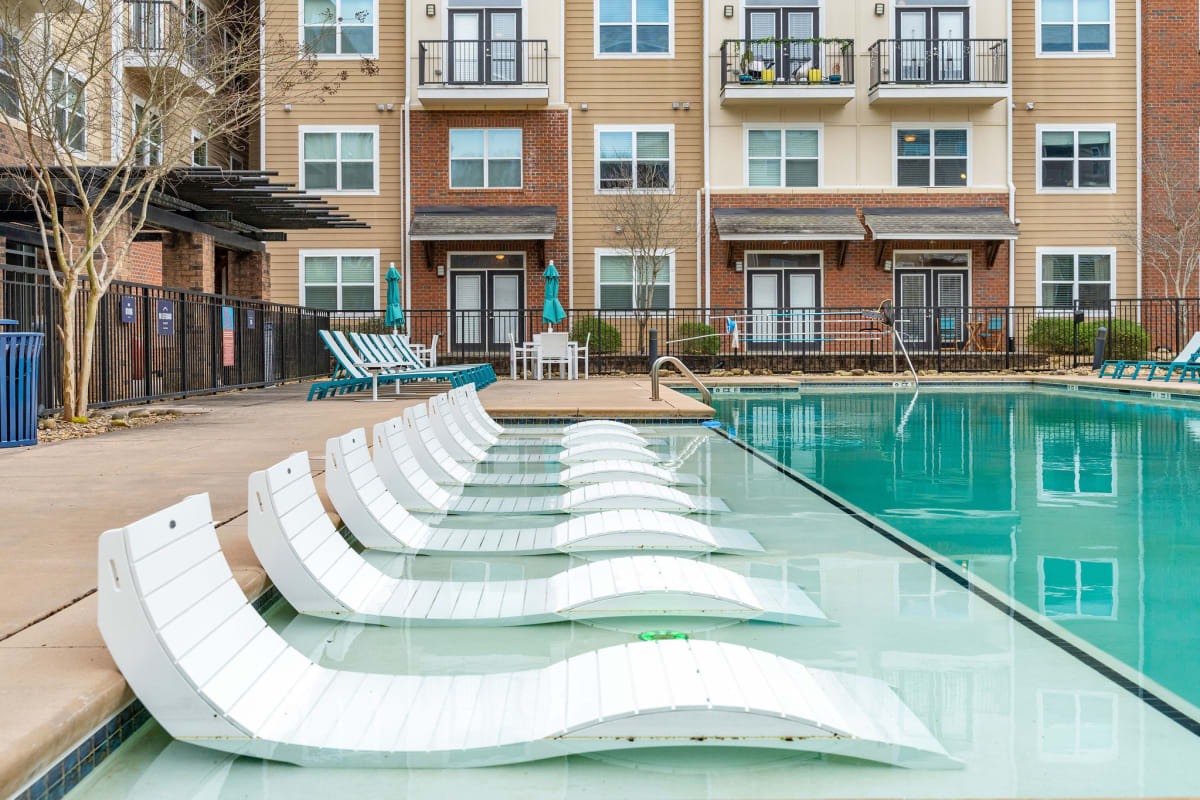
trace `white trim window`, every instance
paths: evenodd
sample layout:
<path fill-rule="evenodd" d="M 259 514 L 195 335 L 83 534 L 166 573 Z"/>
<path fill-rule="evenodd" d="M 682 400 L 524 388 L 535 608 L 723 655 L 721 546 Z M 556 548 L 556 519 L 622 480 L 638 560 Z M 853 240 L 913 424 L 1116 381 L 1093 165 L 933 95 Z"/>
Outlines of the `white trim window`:
<path fill-rule="evenodd" d="M 378 34 L 376 22 L 378 18 L 378 0 L 301 0 L 301 41 L 309 52 L 326 59 L 373 57 L 377 54 Z"/>
<path fill-rule="evenodd" d="M 894 167 L 895 185 L 899 187 L 960 187 L 970 185 L 969 159 L 969 129 L 963 126 L 930 128 L 924 127 L 896 126 L 894 138 Z"/>
<path fill-rule="evenodd" d="M 191 133 L 192 137 L 192 166 L 208 166 L 208 143 L 203 132 L 197 129 L 193 129 Z"/>
<path fill-rule="evenodd" d="M 1115 293 L 1115 248 L 1096 248 L 1086 249 L 1064 248 L 1037 248 L 1036 253 L 1040 306 L 1057 309 L 1072 309 L 1077 301 L 1082 309 L 1107 309 Z"/>
<path fill-rule="evenodd" d="M 470 129 L 453 129 L 449 131 L 450 189 L 522 188 L 522 148 L 523 140 L 521 128 L 499 128 L 493 129 L 474 128 Z"/>
<path fill-rule="evenodd" d="M 158 165 L 162 163 L 162 141 L 163 133 L 161 117 L 155 112 L 147 109 L 146 102 L 140 98 L 135 97 L 133 103 L 134 131 L 138 138 L 134 152 L 135 161 L 143 165 Z"/>
<path fill-rule="evenodd" d="M 673 0 L 595 0 L 595 54 L 597 58 L 670 57 L 673 51 Z"/>
<path fill-rule="evenodd" d="M 1114 0 L 1039 0 L 1037 34 L 1038 54 L 1052 56 L 1107 56 L 1114 54 L 1114 38 L 1113 34 Z"/>
<path fill-rule="evenodd" d="M 674 281 L 675 250 L 663 250 L 658 260 L 658 272 L 654 275 L 654 260 L 648 257 L 636 256 L 625 250 L 615 249 L 597 249 L 595 253 L 596 263 L 596 295 L 599 308 L 606 310 L 669 309 L 674 303 Z"/>
<path fill-rule="evenodd" d="M 1115 125 L 1092 126 L 1038 125 L 1037 129 L 1038 191 L 1046 193 L 1112 193 L 1116 191 L 1115 168 L 1116 136 Z"/>
<path fill-rule="evenodd" d="M 378 308 L 378 280 L 379 250 L 301 250 L 300 254 L 301 282 L 300 304 L 310 307 L 338 311 L 369 311 Z"/>
<path fill-rule="evenodd" d="M 85 154 L 87 150 L 87 118 L 85 81 L 79 73 L 64 67 L 56 67 L 51 70 L 51 96 L 54 106 L 54 128 L 59 142 L 74 153 Z"/>
<path fill-rule="evenodd" d="M 1038 556 L 1038 573 L 1040 586 L 1041 612 L 1046 617 L 1065 618 L 1116 619 L 1118 607 L 1117 587 L 1118 565 L 1115 559 L 1079 559 Z"/>
<path fill-rule="evenodd" d="M 596 191 L 674 190 L 674 149 L 673 126 L 595 126 L 596 176 Z"/>
<path fill-rule="evenodd" d="M 811 188 L 821 186 L 821 129 L 811 127 L 771 127 L 755 126 L 746 128 L 745 150 L 746 154 L 746 185 L 752 187 Z"/>
<path fill-rule="evenodd" d="M 379 178 L 379 143 L 378 126 L 301 126 L 299 130 L 301 159 L 300 188 L 305 191 L 324 194 L 370 195 L 378 194 Z"/>
<path fill-rule="evenodd" d="M 10 34 L 0 31 L 0 112 L 11 117 L 18 116 L 20 109 L 18 85 L 15 72 L 20 62 L 20 48 L 19 41 Z"/>

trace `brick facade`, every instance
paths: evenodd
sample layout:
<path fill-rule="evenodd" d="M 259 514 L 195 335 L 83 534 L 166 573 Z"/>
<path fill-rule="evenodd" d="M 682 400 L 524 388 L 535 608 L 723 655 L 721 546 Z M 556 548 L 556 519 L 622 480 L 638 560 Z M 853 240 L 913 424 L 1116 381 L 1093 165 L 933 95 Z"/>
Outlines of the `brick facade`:
<path fill-rule="evenodd" d="M 438 264 L 449 268 L 446 252 L 525 252 L 526 305 L 537 300 L 542 290 L 544 266 L 537 255 L 543 246 L 546 261 L 553 260 L 561 276 L 562 298 L 570 281 L 568 204 L 567 115 L 566 111 L 448 111 L 413 110 L 411 117 L 411 192 L 411 206 L 555 206 L 559 214 L 555 238 L 540 244 L 536 241 L 453 241 L 432 243 L 433 261 L 428 264 L 424 242 L 413 242 L 409 259 L 413 309 L 448 308 L 447 278 L 435 275 Z M 522 185 L 521 189 L 451 190 L 449 186 L 449 131 L 453 128 L 490 128 L 522 128 Z"/>
<path fill-rule="evenodd" d="M 205 234 L 192 234 L 172 231 L 163 234 L 163 260 L 162 271 L 164 286 L 211 293 L 215 291 L 215 245 L 213 237 Z"/>
<path fill-rule="evenodd" d="M 721 241 L 714 222 L 712 226 L 711 301 L 713 306 L 740 308 L 747 303 L 745 273 L 736 272 L 734 265 L 748 251 L 819 251 L 823 253 L 822 286 L 823 304 L 828 307 L 873 307 L 893 296 L 893 275 L 876 266 L 875 243 L 868 232 L 864 241 L 847 243 L 844 267 L 836 266 L 841 242 Z M 763 195 L 758 194 L 713 195 L 713 208 L 767 207 L 772 208 L 855 208 L 861 214 L 863 207 L 986 207 L 1007 208 L 1007 194 L 812 194 Z M 1001 245 L 992 268 L 987 268 L 986 243 L 981 241 L 902 241 L 885 243 L 883 260 L 892 260 L 893 250 L 971 250 L 970 300 L 972 304 L 1007 304 L 1009 279 L 1008 246 Z"/>

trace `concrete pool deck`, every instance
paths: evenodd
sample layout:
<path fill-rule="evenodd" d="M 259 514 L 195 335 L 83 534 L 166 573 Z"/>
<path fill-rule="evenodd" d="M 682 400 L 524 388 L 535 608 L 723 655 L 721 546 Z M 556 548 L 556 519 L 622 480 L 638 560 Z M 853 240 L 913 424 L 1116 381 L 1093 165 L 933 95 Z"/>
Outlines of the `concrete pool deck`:
<path fill-rule="evenodd" d="M 59 759 L 63 753 L 126 705 L 133 697 L 104 646 L 96 626 L 96 538 L 103 530 L 119 527 L 195 493 L 209 492 L 223 549 L 244 590 L 253 598 L 264 590 L 267 580 L 247 541 L 245 523 L 247 476 L 303 449 L 322 459 L 327 438 L 395 416 L 424 397 L 400 398 L 385 404 L 362 403 L 346 397 L 306 403 L 308 384 L 289 385 L 172 402 L 172 406 L 205 407 L 210 413 L 180 417 L 172 422 L 32 447 L 0 451 L 0 484 L 3 488 L 3 525 L 0 529 L 0 580 L 6 589 L 0 596 L 0 797 L 8 797 Z M 713 411 L 696 400 L 664 388 L 662 402 L 650 403 L 648 379 L 594 378 L 586 382 L 500 381 L 479 394 L 485 405 L 500 417 L 594 416 L 707 418 Z"/>

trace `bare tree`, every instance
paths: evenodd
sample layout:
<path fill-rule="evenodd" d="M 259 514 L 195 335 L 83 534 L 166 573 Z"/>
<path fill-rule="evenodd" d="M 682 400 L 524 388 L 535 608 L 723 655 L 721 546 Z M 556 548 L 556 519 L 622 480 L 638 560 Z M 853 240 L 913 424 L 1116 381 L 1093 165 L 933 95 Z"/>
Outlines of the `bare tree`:
<path fill-rule="evenodd" d="M 609 226 L 616 249 L 632 261 L 632 310 L 638 322 L 638 352 L 646 352 L 648 328 L 655 309 L 655 290 L 666 288 L 672 255 L 696 240 L 694 198 L 671 182 L 668 162 L 640 162 L 636 168 L 625 164 L 606 168 L 602 157 L 601 190 L 598 200 L 600 215 Z"/>
<path fill-rule="evenodd" d="M 1160 142 L 1145 152 L 1143 160 L 1143 178 L 1145 190 L 1140 237 L 1136 215 L 1128 215 L 1118 221 L 1119 238 L 1141 255 L 1144 265 L 1148 266 L 1161 278 L 1163 297 L 1195 297 L 1200 276 L 1200 193 L 1197 189 L 1195 175 L 1172 160 L 1167 144 Z"/>
<path fill-rule="evenodd" d="M 259 17 L 258 2 L 228 0 L 217 9 L 190 4 L 188 13 L 166 0 L 45 0 L 6 4 L 0 15 L 0 120 L 15 152 L 0 170 L 0 182 L 33 213 L 59 306 L 58 332 L 62 345 L 63 418 L 86 418 L 96 323 L 102 297 L 123 269 L 137 234 L 144 228 L 153 198 L 180 176 L 180 168 L 214 148 L 240 147 L 264 106 L 333 94 L 346 73 L 322 74 L 314 55 L 314 44 L 271 32 L 296 28 Z M 374 64 L 364 61 L 360 68 L 372 73 Z"/>

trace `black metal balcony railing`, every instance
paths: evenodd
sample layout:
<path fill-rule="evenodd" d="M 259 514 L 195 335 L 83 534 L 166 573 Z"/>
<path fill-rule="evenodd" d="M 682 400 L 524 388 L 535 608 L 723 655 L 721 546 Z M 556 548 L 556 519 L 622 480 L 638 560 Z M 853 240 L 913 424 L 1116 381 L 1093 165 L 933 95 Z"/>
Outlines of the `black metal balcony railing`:
<path fill-rule="evenodd" d="M 523 85 L 548 85 L 548 40 L 420 40 L 419 45 L 418 80 L 420 86 L 445 86 L 464 85 L 487 86 Z"/>
<path fill-rule="evenodd" d="M 849 39 L 757 39 L 753 40 L 724 40 L 721 46 L 722 87 L 733 85 L 757 86 L 854 85 L 854 41 Z"/>
<path fill-rule="evenodd" d="M 126 30 L 127 46 L 140 55 L 147 66 L 157 63 L 164 66 L 176 61 L 196 66 L 207 64 L 214 55 L 213 38 L 206 26 L 199 25 L 191 19 L 171 0 L 126 0 L 128 11 L 128 22 Z"/>
<path fill-rule="evenodd" d="M 883 85 L 928 84 L 940 85 L 965 84 L 981 84 L 1002 85 L 1008 83 L 1008 41 L 1004 39 L 885 39 L 878 41 L 869 48 L 871 79 L 870 89 Z"/>

